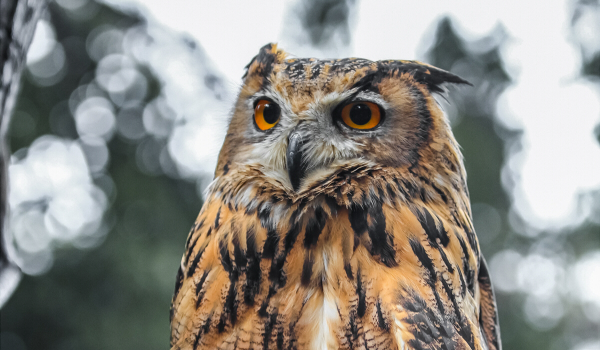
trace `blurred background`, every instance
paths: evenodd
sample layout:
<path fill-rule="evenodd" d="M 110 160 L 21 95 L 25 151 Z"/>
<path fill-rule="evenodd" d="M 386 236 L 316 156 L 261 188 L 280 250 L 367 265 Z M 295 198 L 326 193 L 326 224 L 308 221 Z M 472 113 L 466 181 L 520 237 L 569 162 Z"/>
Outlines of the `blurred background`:
<path fill-rule="evenodd" d="M 420 1 L 407 6 L 395 1 L 326 0 L 236 2 L 230 1 L 54 0 L 37 25 L 9 131 L 11 151 L 9 205 L 9 250 L 25 275 L 0 314 L 0 349 L 166 349 L 169 343 L 169 305 L 186 236 L 202 204 L 202 194 L 212 175 L 228 118 L 246 64 L 266 42 L 276 42 L 294 56 L 417 59 L 453 72 L 472 82 L 474 87 L 450 88 L 447 102 L 441 101 L 465 156 L 475 227 L 495 285 L 504 349 L 600 350 L 600 4 L 599 0 L 471 2 Z"/>

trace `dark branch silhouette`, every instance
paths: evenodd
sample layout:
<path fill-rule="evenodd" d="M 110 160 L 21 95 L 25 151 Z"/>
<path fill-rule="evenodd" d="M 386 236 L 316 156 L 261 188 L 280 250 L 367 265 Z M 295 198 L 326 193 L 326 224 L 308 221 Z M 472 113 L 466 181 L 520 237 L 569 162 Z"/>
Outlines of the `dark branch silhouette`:
<path fill-rule="evenodd" d="M 42 0 L 0 0 L 0 7 L 0 237 L 0 308 L 6 302 L 16 287 L 20 279 L 20 270 L 12 261 L 9 254 L 8 226 L 6 222 L 8 205 L 8 184 L 7 171 L 10 158 L 10 151 L 8 146 L 7 133 L 11 115 L 15 102 L 22 70 L 24 66 L 27 52 L 33 37 L 37 21 L 46 7 L 46 2 Z"/>

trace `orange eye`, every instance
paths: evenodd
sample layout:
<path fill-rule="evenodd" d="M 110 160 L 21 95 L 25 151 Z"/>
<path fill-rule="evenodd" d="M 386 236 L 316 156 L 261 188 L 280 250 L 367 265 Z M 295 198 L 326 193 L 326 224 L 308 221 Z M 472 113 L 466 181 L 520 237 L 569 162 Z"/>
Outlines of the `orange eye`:
<path fill-rule="evenodd" d="M 343 107 L 341 114 L 343 122 L 350 127 L 356 129 L 367 130 L 375 127 L 381 122 L 381 113 L 380 108 L 377 104 L 370 102 L 363 101 L 351 103 Z"/>
<path fill-rule="evenodd" d="M 274 102 L 262 99 L 264 100 L 259 100 L 255 107 L 254 114 L 254 119 L 256 124 L 259 129 L 264 131 L 270 129 L 275 126 L 278 122 L 280 118 L 281 111 L 279 106 Z"/>

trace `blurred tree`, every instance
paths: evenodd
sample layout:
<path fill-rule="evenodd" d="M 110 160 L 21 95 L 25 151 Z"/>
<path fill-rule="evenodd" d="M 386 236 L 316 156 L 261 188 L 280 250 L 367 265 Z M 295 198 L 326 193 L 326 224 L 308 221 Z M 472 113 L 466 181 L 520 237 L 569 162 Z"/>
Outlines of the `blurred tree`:
<path fill-rule="evenodd" d="M 311 45 L 321 47 L 331 43 L 333 37 L 337 37 L 333 34 L 338 32 L 342 40 L 342 44 L 348 45 L 351 39 L 349 24 L 349 19 L 351 8 L 354 4 L 354 0 L 330 0 L 322 1 L 312 0 L 297 3 L 301 8 L 298 14 L 305 33 L 307 34 Z"/>
<path fill-rule="evenodd" d="M 106 174 L 98 173 L 93 181 L 105 191 L 112 205 L 105 219 L 104 229 L 109 231 L 100 250 L 74 249 L 69 245 L 56 251 L 54 267 L 46 274 L 39 276 L 25 276 L 17 292 L 1 313 L 1 349 L 64 349 L 75 348 L 98 349 L 128 349 L 132 348 L 161 349 L 168 347 L 169 333 L 168 312 L 176 272 L 186 234 L 201 205 L 196 193 L 195 184 L 161 175 L 152 175 L 139 169 L 136 158 L 141 143 L 155 142 L 147 135 L 133 141 L 119 134 L 108 142 L 110 160 Z M 50 22 L 54 29 L 57 43 L 65 50 L 66 72 L 60 79 L 46 86 L 40 84 L 29 70 L 21 79 L 22 91 L 14 111 L 30 118 L 32 126 L 26 133 L 17 127 L 10 130 L 12 150 L 24 150 L 42 135 L 51 134 L 73 140 L 79 136 L 72 106 L 68 104 L 79 92 L 77 88 L 83 86 L 87 92 L 112 99 L 93 82 L 99 60 L 121 50 L 122 34 L 118 42 L 106 41 L 113 48 L 99 53 L 97 57 L 90 57 L 90 41 L 105 30 L 112 30 L 104 39 L 115 33 L 122 33 L 142 22 L 139 18 L 94 2 L 87 2 L 83 8 L 68 9 L 53 1 L 49 6 Z M 149 82 L 145 97 L 137 108 L 113 106 L 116 112 L 126 111 L 131 124 L 142 125 L 144 107 L 160 93 L 160 84 L 146 66 L 137 68 Z"/>
<path fill-rule="evenodd" d="M 600 85 L 600 51 L 596 43 L 596 47 L 588 47 L 590 46 L 595 46 L 580 42 L 579 45 L 580 52 L 583 59 L 581 70 L 582 75 Z M 589 27 L 589 23 L 584 22 L 584 16 L 587 14 L 593 18 L 600 21 L 600 1 L 596 0 L 577 0 L 573 6 L 574 8 L 571 20 L 572 31 L 576 31 L 577 26 Z M 600 144 L 600 121 L 594 131 L 599 144 Z M 577 38 L 577 35 L 575 35 L 576 40 L 582 38 Z"/>
<path fill-rule="evenodd" d="M 7 191 L 7 169 L 10 158 L 10 151 L 6 140 L 12 112 L 19 87 L 19 83 L 27 52 L 33 36 L 37 21 L 47 5 L 44 0 L 3 0 L 0 4 L 0 309 L 8 299 L 18 284 L 20 277 L 20 272 L 17 266 L 13 263 L 6 245 L 6 216 L 8 204 Z"/>
<path fill-rule="evenodd" d="M 511 200 L 508 195 L 514 180 L 503 170 L 508 156 L 520 148 L 521 132 L 506 129 L 498 119 L 495 110 L 498 97 L 510 83 L 510 79 L 503 66 L 499 51 L 506 38 L 504 31 L 500 27 L 487 36 L 476 41 L 466 41 L 459 36 L 450 19 L 446 18 L 438 24 L 434 43 L 427 53 L 428 63 L 451 71 L 472 82 L 474 88 L 462 88 L 451 93 L 452 104 L 448 106 L 455 136 L 462 147 L 468 178 L 475 228 L 479 237 L 482 250 L 489 261 L 498 253 L 507 249 L 537 259 L 543 256 L 564 256 L 562 269 L 568 274 L 568 265 L 589 253 L 597 251 L 600 247 L 600 222 L 589 220 L 579 227 L 568 228 L 558 232 L 539 232 L 534 235 L 527 235 L 527 222 L 511 210 Z M 556 295 L 552 296 L 554 304 L 546 304 L 528 293 L 507 292 L 496 287 L 503 344 L 506 349 L 528 348 L 533 349 L 563 349 L 575 346 L 580 339 L 594 339 L 600 327 L 587 319 L 578 302 Z M 600 206 L 598 193 L 590 193 L 581 199 L 595 202 L 596 212 Z M 588 63 L 584 62 L 585 72 L 590 72 Z M 532 315 L 537 315 L 538 319 L 532 319 Z M 514 231 L 519 225 L 522 230 Z M 501 267 L 508 271 L 510 266 Z M 591 218 L 600 216 L 591 214 Z M 531 275 L 532 281 L 537 276 Z M 492 272 L 492 283 L 495 276 Z"/>
<path fill-rule="evenodd" d="M 344 55 L 351 43 L 352 35 L 352 26 L 353 14 L 356 3 L 355 0 L 306 0 L 294 2 L 288 15 L 288 20 L 284 32 L 289 37 L 294 39 L 294 44 L 302 48 L 302 52 L 330 56 L 335 56 Z M 286 50 L 293 50 L 293 44 L 291 49 L 289 46 Z"/>

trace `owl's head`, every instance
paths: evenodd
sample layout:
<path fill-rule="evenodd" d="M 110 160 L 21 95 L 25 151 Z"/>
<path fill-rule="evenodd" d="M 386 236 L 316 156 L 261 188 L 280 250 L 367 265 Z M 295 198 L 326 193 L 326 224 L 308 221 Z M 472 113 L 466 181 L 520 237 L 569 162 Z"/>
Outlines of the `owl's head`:
<path fill-rule="evenodd" d="M 355 58 L 329 60 L 286 58 L 286 53 L 272 43 L 263 47 L 248 65 L 243 84 L 232 117 L 216 170 L 216 178 L 233 171 L 242 172 L 252 168 L 254 181 L 266 181 L 276 184 L 292 197 L 317 188 L 339 174 L 350 177 L 357 168 L 392 172 L 399 175 L 426 171 L 434 182 L 453 176 L 463 182 L 462 159 L 445 117 L 433 95 L 442 92 L 443 83 L 468 84 L 465 80 L 447 72 L 419 62 L 393 60 L 377 61 Z"/>

